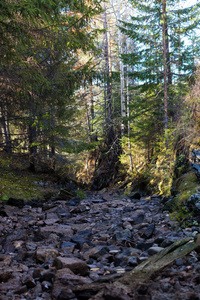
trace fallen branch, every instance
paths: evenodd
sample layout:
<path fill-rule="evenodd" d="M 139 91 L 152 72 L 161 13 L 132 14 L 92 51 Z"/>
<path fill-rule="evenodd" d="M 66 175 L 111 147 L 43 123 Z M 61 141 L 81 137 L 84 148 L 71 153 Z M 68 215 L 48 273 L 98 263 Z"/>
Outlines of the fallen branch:
<path fill-rule="evenodd" d="M 106 287 L 111 291 L 115 289 L 122 289 L 126 291 L 133 289 L 136 285 L 141 284 L 145 282 L 155 273 L 170 264 L 175 260 L 183 257 L 187 255 L 192 251 L 198 247 L 200 243 L 200 234 L 193 238 L 194 237 L 189 238 L 189 237 L 181 240 L 174 243 L 157 254 L 156 254 L 136 267 L 130 272 L 125 274 L 118 278 L 119 274 L 112 275 L 106 278 L 106 276 L 101 279 L 90 284 L 85 285 L 75 288 L 74 292 L 79 293 L 82 291 L 86 291 L 93 295 Z"/>
<path fill-rule="evenodd" d="M 154 273 L 162 269 L 173 262 L 175 260 L 183 257 L 187 255 L 192 251 L 198 247 L 200 242 L 200 235 L 198 235 L 194 238 L 186 238 L 179 241 L 175 242 L 171 245 L 142 263 L 136 267 L 131 271 L 115 282 L 115 283 L 119 288 L 119 284 L 122 288 L 124 286 L 132 288 L 136 283 L 141 283 L 145 281 L 151 277 Z"/>

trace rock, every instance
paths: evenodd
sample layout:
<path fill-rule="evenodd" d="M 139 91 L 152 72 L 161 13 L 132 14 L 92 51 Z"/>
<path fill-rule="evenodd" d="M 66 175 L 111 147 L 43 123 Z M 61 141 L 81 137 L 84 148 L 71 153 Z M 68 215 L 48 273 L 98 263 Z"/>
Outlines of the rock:
<path fill-rule="evenodd" d="M 60 256 L 54 260 L 54 264 L 53 265 L 58 269 L 69 268 L 74 274 L 78 274 L 83 275 L 83 276 L 88 274 L 88 265 L 83 261 L 77 258 L 62 257 Z"/>
<path fill-rule="evenodd" d="M 163 247 L 150 247 L 147 251 L 149 255 L 153 255 L 158 253 L 164 249 Z"/>
<path fill-rule="evenodd" d="M 52 225 L 58 222 L 59 222 L 59 218 L 50 218 L 52 219 L 47 219 L 44 221 L 45 225 Z"/>
<path fill-rule="evenodd" d="M 89 257 L 94 259 L 96 260 L 104 255 L 109 253 L 109 248 L 107 247 L 96 247 L 98 248 L 93 248 L 92 253 L 90 253 Z M 98 251 L 95 250 L 98 249 Z"/>
<path fill-rule="evenodd" d="M 0 283 L 5 282 L 7 282 L 12 276 L 12 270 L 1 269 L 0 272 Z"/>
<path fill-rule="evenodd" d="M 60 246 L 61 250 L 62 248 L 62 251 L 66 252 L 64 251 L 67 250 L 67 252 L 72 253 L 73 253 L 73 252 L 75 248 L 76 244 L 71 242 L 67 242 L 63 241 Z"/>
<path fill-rule="evenodd" d="M 128 296 L 128 292 L 123 289 L 111 286 L 112 287 L 106 287 L 102 290 L 96 295 L 90 298 L 92 300 L 105 300 L 103 299 L 112 300 L 129 300 L 133 299 Z"/>
<path fill-rule="evenodd" d="M 52 282 L 54 281 L 55 274 L 55 270 L 53 269 L 47 269 L 49 270 L 45 270 L 41 272 L 41 282 L 45 281 Z"/>
<path fill-rule="evenodd" d="M 114 232 L 113 239 L 116 241 L 128 241 L 132 238 L 132 234 L 130 230 L 128 229 L 123 229 L 119 231 L 118 230 L 115 234 Z"/>
<path fill-rule="evenodd" d="M 51 291 L 52 287 L 52 284 L 48 281 L 43 281 L 41 285 L 43 291 Z"/>
<path fill-rule="evenodd" d="M 53 284 L 52 296 L 54 300 L 61 299 L 76 299 L 74 294 L 72 291 L 73 288 L 78 285 L 88 284 L 91 283 L 91 280 L 87 278 L 73 274 L 73 273 L 70 269 L 66 268 L 62 268 L 64 269 L 59 270 L 56 272 L 55 281 Z"/>
<path fill-rule="evenodd" d="M 8 297 L 3 298 L 3 295 L 6 295 L 7 297 L 8 293 L 9 293 L 11 297 L 10 297 L 11 299 L 15 298 L 11 296 L 16 292 L 14 291 L 18 291 L 21 286 L 22 286 L 21 283 L 20 279 L 16 278 L 12 278 L 6 282 L 0 283 L 0 294 L 3 300 L 5 299 L 6 300 L 10 298 Z"/>
<path fill-rule="evenodd" d="M 184 262 L 182 258 L 178 259 L 176 259 L 175 262 L 176 265 L 179 266 L 183 266 L 184 264 Z"/>
<path fill-rule="evenodd" d="M 95 247 L 91 248 L 86 250 L 88 251 L 84 252 L 83 257 L 86 261 L 87 260 L 90 258 L 96 259 L 101 256 L 99 254 L 99 249 L 98 247 Z"/>
<path fill-rule="evenodd" d="M 77 214 L 79 214 L 90 210 L 90 206 L 89 205 L 81 204 L 80 205 L 70 210 L 70 213 Z"/>
<path fill-rule="evenodd" d="M 6 255 L 0 254 L 0 268 L 6 267 L 10 266 L 10 265 L 12 262 L 12 257 L 10 255 Z"/>
<path fill-rule="evenodd" d="M 54 288 L 53 299 L 64 300 L 77 299 L 75 295 L 70 288 L 62 287 L 63 288 L 58 287 L 60 288 L 55 287 L 55 288 Z M 58 289 L 58 290 L 57 292 L 56 288 Z M 55 295 L 57 296 L 54 296 Z"/>
<path fill-rule="evenodd" d="M 22 284 L 27 286 L 27 288 L 32 288 L 36 286 L 35 280 L 29 275 L 28 275 L 24 277 L 22 281 Z"/>
<path fill-rule="evenodd" d="M 0 207 L 0 216 L 4 217 L 8 217 L 8 215 L 3 207 Z"/>
<path fill-rule="evenodd" d="M 68 201 L 68 205 L 72 206 L 76 206 L 80 204 L 81 200 L 81 198 L 79 197 L 74 197 L 74 198 Z"/>
<path fill-rule="evenodd" d="M 119 253 L 121 254 L 117 254 L 114 258 L 114 265 L 117 266 L 124 266 L 128 264 L 129 257 L 125 254 L 123 253 Z"/>
<path fill-rule="evenodd" d="M 62 225 L 58 224 L 59 225 L 55 225 L 49 226 L 41 227 L 38 233 L 37 232 L 37 237 L 41 239 L 46 239 L 51 235 L 49 234 L 54 233 L 62 237 L 64 237 L 70 241 L 71 237 L 72 237 L 73 233 L 71 226 L 66 225 Z"/>
<path fill-rule="evenodd" d="M 40 262 L 46 262 L 52 259 L 53 259 L 59 255 L 59 253 L 56 249 L 52 248 L 39 248 L 38 250 L 37 248 L 35 255 L 36 253 L 36 259 Z"/>
<path fill-rule="evenodd" d="M 132 267 L 134 267 L 138 265 L 138 261 L 137 261 L 136 257 L 129 257 L 128 260 L 128 265 Z"/>
<path fill-rule="evenodd" d="M 133 192 L 131 193 L 127 196 L 131 199 L 135 199 L 140 200 L 141 198 L 141 194 L 138 192 Z"/>
<path fill-rule="evenodd" d="M 200 178 L 200 165 L 196 163 L 192 163 L 194 164 L 191 164 L 192 169 L 195 173 L 198 179 Z"/>
<path fill-rule="evenodd" d="M 18 288 L 20 289 L 16 289 L 14 293 L 14 294 L 18 294 L 18 295 L 27 293 L 27 286 L 25 285 L 20 287 Z"/>
<path fill-rule="evenodd" d="M 19 208 L 23 208 L 25 205 L 25 203 L 23 199 L 20 199 L 10 198 L 8 199 L 6 204 L 11 206 L 15 206 Z"/>
<path fill-rule="evenodd" d="M 148 259 L 152 250 L 156 246 L 165 247 L 182 238 L 194 236 L 200 231 L 199 226 L 200 222 L 199 211 L 199 193 L 194 194 L 189 202 L 197 214 L 191 221 L 192 227 L 175 231 L 175 220 L 169 222 L 170 216 L 167 212 L 163 213 L 161 211 L 164 202 L 156 197 L 137 200 L 130 199 L 108 190 L 103 193 L 99 192 L 90 192 L 88 198 L 77 202 L 61 200 L 41 201 L 30 206 L 26 205 L 22 208 L 6 205 L 0 207 L 0 299 L 5 300 L 15 299 L 19 300 L 26 299 L 94 299 L 125 299 L 126 295 L 109 291 L 104 296 L 104 287 L 100 288 L 103 281 L 113 282 L 122 276 L 122 272 L 133 271 L 139 267 L 140 263 Z M 132 299 L 150 300 L 150 295 L 156 298 L 156 291 L 161 291 L 166 299 L 170 299 L 171 295 L 184 299 L 189 292 L 194 291 L 194 295 L 198 295 L 200 291 L 199 284 L 199 247 L 189 255 L 181 259 L 177 259 L 174 263 L 155 274 L 149 282 L 144 284 L 145 289 L 138 285 L 127 294 Z M 98 288 L 93 290 L 90 283 Z M 98 280 L 98 284 L 93 281 Z"/>
<path fill-rule="evenodd" d="M 154 223 L 149 226 L 144 230 L 142 230 L 142 232 L 141 237 L 147 239 L 151 238 L 154 232 L 155 228 L 155 224 Z"/>
<path fill-rule="evenodd" d="M 85 243 L 90 244 L 90 239 L 92 235 L 92 234 L 91 230 L 83 230 L 85 231 L 81 231 L 77 233 L 71 238 L 71 242 L 75 243 L 77 248 L 80 249 L 81 249 L 84 244 Z"/>
<path fill-rule="evenodd" d="M 153 242 L 149 243 L 138 243 L 136 248 L 138 248 L 140 250 L 145 251 L 149 249 L 149 248 L 153 246 Z"/>
<path fill-rule="evenodd" d="M 133 212 L 131 216 L 131 220 L 129 222 L 132 224 L 139 224 L 143 222 L 145 217 L 145 214 L 143 210 L 137 210 Z"/>

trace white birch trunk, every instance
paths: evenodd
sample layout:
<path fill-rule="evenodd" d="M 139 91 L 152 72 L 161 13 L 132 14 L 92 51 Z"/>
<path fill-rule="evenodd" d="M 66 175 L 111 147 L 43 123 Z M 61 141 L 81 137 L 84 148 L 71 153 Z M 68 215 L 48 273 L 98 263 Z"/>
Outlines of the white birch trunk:
<path fill-rule="evenodd" d="M 121 100 L 121 119 L 122 117 L 121 124 L 121 137 L 123 137 L 125 129 L 125 126 L 123 118 L 126 117 L 126 112 L 125 97 L 124 88 L 125 90 L 125 85 L 124 80 L 125 82 L 124 75 L 124 66 L 122 61 L 120 57 L 119 59 L 120 71 L 120 82 Z M 122 47 L 122 35 L 120 30 L 118 30 L 118 42 L 119 54 L 120 56 L 123 52 Z M 121 0 L 118 0 L 118 9 L 117 16 L 119 21 L 121 18 L 121 12 L 120 14 L 121 6 Z"/>

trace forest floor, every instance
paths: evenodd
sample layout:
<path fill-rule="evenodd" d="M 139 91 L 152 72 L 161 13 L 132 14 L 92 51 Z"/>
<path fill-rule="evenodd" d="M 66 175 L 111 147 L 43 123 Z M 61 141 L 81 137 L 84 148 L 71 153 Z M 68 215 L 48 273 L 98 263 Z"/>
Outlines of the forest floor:
<path fill-rule="evenodd" d="M 200 230 L 198 226 L 183 229 L 179 227 L 175 219 L 171 218 L 167 211 L 163 211 L 163 205 L 159 197 L 149 197 L 138 199 L 131 199 L 117 190 L 104 189 L 98 192 L 87 192 L 85 200 L 77 197 L 67 200 L 57 198 L 53 200 L 39 200 L 26 203 L 16 200 L 8 205 L 4 203 L 0 207 L 0 300 L 21 299 L 77 299 L 110 300 L 151 299 L 155 300 L 200 299 L 200 257 L 197 252 L 193 251 L 185 257 L 174 260 L 171 264 L 155 273 L 146 281 L 137 284 L 134 289 L 122 289 L 118 286 L 110 287 L 111 283 L 172 243 L 186 237 L 191 237 L 197 234 Z"/>
<path fill-rule="evenodd" d="M 10 197 L 15 198 L 20 198 L 26 201 L 33 199 L 48 199 L 56 196 L 59 192 L 58 175 L 48 172 L 44 173 L 40 172 L 34 173 L 28 170 L 29 164 L 29 158 L 27 155 L 15 154 L 9 155 L 4 152 L 0 152 L 0 200 L 4 201 L 9 199 Z"/>

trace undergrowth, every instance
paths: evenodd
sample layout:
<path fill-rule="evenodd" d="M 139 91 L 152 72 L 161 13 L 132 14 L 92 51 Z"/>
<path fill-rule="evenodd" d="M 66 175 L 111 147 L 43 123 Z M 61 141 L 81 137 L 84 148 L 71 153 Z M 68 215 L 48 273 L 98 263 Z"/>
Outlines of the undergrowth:
<path fill-rule="evenodd" d="M 25 156 L 15 155 L 9 155 L 3 152 L 0 152 L 0 200 L 3 201 L 7 200 L 11 197 L 18 199 L 20 198 L 25 200 L 46 198 L 51 196 L 57 192 L 56 188 L 52 184 L 47 174 L 34 174 L 28 171 L 28 158 Z"/>

